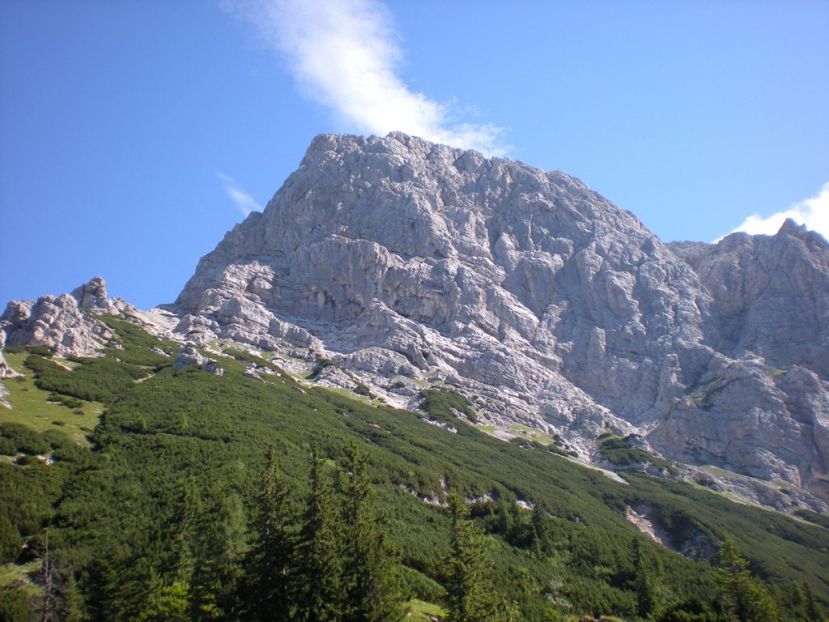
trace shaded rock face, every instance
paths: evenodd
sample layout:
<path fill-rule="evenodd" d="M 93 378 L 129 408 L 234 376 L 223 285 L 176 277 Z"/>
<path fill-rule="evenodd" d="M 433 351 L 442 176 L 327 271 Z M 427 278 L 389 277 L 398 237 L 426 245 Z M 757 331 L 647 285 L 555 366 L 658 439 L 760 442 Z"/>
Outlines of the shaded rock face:
<path fill-rule="evenodd" d="M 262 213 L 254 213 L 228 233 L 216 249 L 203 258 L 173 307 L 183 316 L 176 331 L 199 342 L 222 337 L 274 350 L 290 343 L 331 358 L 382 394 L 383 382 L 444 381 L 475 397 L 477 408 L 495 422 L 522 421 L 561 434 L 585 458 L 602 429 L 640 433 L 668 457 L 716 464 L 761 478 L 780 479 L 821 492 L 829 454 L 826 401 L 829 253 L 822 238 L 787 224 L 776 237 L 732 235 L 716 245 L 664 244 L 634 218 L 568 175 L 442 146 L 397 133 L 384 138 L 323 135 L 313 141 L 303 160 Z"/>

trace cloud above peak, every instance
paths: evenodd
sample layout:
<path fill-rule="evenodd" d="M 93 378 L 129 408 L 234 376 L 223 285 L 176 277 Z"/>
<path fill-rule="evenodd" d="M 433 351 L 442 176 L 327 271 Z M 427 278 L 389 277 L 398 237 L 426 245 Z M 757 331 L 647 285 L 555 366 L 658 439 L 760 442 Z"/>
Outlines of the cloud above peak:
<path fill-rule="evenodd" d="M 730 233 L 743 232 L 754 235 L 759 234 L 773 235 L 779 230 L 785 220 L 789 218 L 813 231 L 820 233 L 823 237 L 829 240 L 829 183 L 825 183 L 816 196 L 811 197 L 792 205 L 786 210 L 764 217 L 758 214 L 753 214 L 746 218 L 737 228 L 733 229 Z"/>
<path fill-rule="evenodd" d="M 233 203 L 243 216 L 247 216 L 253 211 L 262 211 L 262 207 L 252 196 L 239 186 L 238 182 L 233 178 L 217 170 L 216 174 L 219 180 L 222 184 L 226 195 Z"/>
<path fill-rule="evenodd" d="M 458 122 L 452 104 L 438 102 L 410 89 L 401 78 L 398 71 L 403 55 L 394 30 L 392 16 L 379 0 L 230 0 L 228 5 L 232 11 L 251 22 L 267 46 L 276 51 L 285 59 L 303 95 L 329 108 L 341 122 L 359 132 L 380 135 L 398 131 L 458 147 L 476 149 L 488 155 L 503 155 L 506 149 L 501 140 L 503 130 L 495 125 Z"/>

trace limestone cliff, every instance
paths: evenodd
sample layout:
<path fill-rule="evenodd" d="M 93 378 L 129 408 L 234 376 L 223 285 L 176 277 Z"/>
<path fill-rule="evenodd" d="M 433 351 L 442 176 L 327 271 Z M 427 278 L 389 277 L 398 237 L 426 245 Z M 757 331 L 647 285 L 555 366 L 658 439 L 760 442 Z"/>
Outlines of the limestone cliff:
<path fill-rule="evenodd" d="M 272 351 L 286 365 L 332 359 L 348 383 L 367 385 L 372 393 L 393 404 L 413 408 L 424 384 L 448 384 L 474 401 L 480 414 L 500 427 L 523 422 L 560 436 L 567 448 L 586 460 L 594 458 L 597 436 L 607 430 L 636 435 L 647 449 L 690 464 L 710 464 L 784 487 L 799 488 L 829 499 L 829 245 L 819 236 L 787 222 L 776 236 L 731 235 L 717 244 L 663 243 L 629 212 L 620 209 L 573 177 L 393 133 L 385 138 L 323 135 L 313 141 L 302 162 L 261 213 L 252 213 L 203 258 L 174 304 L 143 322 L 182 341 L 208 344 L 221 338 Z M 61 354 L 92 351 L 107 337 L 85 309 L 113 313 L 105 293 L 92 283 L 66 296 L 10 305 L 1 321 L 9 343 L 45 343 Z"/>

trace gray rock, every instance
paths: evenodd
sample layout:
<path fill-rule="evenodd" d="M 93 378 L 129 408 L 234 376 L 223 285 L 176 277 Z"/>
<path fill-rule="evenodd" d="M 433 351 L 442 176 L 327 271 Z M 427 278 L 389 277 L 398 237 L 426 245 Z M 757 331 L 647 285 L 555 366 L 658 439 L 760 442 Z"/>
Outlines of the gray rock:
<path fill-rule="evenodd" d="M 106 283 L 102 277 L 96 276 L 88 282 L 72 291 L 71 295 L 77 300 L 79 308 L 102 313 L 117 314 L 117 306 L 108 298 L 107 294 Z"/>
<path fill-rule="evenodd" d="M 555 435 L 585 461 L 596 455 L 596 439 L 604 430 L 640 435 L 647 450 L 696 466 L 713 465 L 735 475 L 714 481 L 720 488 L 773 507 L 802 506 L 825 509 L 829 486 L 829 244 L 788 221 L 775 236 L 730 235 L 717 244 L 661 242 L 634 217 L 570 176 L 392 133 L 386 138 L 325 135 L 315 138 L 301 163 L 261 213 L 252 213 L 202 259 L 174 305 L 145 312 L 108 297 L 102 280 L 94 279 L 70 295 L 10 304 L 0 321 L 10 344 L 43 344 L 64 355 L 98 351 L 111 337 L 95 313 L 117 313 L 157 334 L 204 347 L 223 339 L 273 352 L 286 370 L 305 374 L 322 358 L 336 361 L 316 382 L 353 390 L 364 385 L 392 405 L 417 409 L 420 386 L 441 385 L 468 396 L 482 418 L 503 428 L 512 423 L 528 424 Z M 222 369 L 191 346 L 181 349 L 175 364 Z"/>
<path fill-rule="evenodd" d="M 782 480 L 825 494 L 827 420 L 824 415 L 829 307 L 825 293 L 829 258 L 824 240 L 786 225 L 774 238 L 731 236 L 716 245 L 664 245 L 634 217 L 569 176 L 393 133 L 384 138 L 324 135 L 314 139 L 303 160 L 262 213 L 254 213 L 228 233 L 215 250 L 203 258 L 173 307 L 184 317 L 176 331 L 209 339 L 231 339 L 283 353 L 299 346 L 331 359 L 378 394 L 394 396 L 392 378 L 411 378 L 413 382 L 449 382 L 474 399 L 481 414 L 496 423 L 525 422 L 560 435 L 586 459 L 595 450 L 595 439 L 604 429 L 643 434 L 657 452 L 692 462 L 709 462 L 770 480 Z M 331 384 L 345 386 L 339 375 Z"/>
<path fill-rule="evenodd" d="M 221 376 L 224 374 L 224 370 L 218 363 L 218 362 L 212 359 L 208 359 L 203 363 L 201 364 L 200 369 L 205 372 L 215 376 Z"/>
<path fill-rule="evenodd" d="M 187 343 L 180 349 L 175 358 L 173 364 L 173 369 L 179 369 L 190 366 L 198 367 L 201 370 L 216 376 L 223 376 L 224 370 L 216 361 L 205 356 L 199 351 L 195 344 Z"/>
<path fill-rule="evenodd" d="M 179 350 L 173 363 L 173 369 L 180 369 L 187 366 L 193 366 L 200 367 L 207 362 L 208 358 L 201 354 L 194 344 L 186 344 Z"/>
<path fill-rule="evenodd" d="M 113 339 L 114 335 L 106 326 L 87 311 L 92 311 L 93 307 L 81 307 L 78 299 L 69 293 L 58 296 L 43 296 L 33 303 L 29 301 L 11 301 L 0 318 L 0 328 L 4 332 L 7 345 L 39 345 L 46 346 L 59 356 L 94 356 Z M 85 295 L 87 286 L 92 290 L 105 292 L 103 280 L 98 277 L 85 286 L 74 291 L 81 294 L 86 304 L 97 304 L 101 302 L 91 294 Z"/>

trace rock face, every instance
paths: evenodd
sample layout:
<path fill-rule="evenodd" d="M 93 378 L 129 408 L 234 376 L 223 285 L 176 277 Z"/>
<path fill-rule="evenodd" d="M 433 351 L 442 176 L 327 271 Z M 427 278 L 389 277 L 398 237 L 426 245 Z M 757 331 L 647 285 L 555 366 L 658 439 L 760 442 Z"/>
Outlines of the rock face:
<path fill-rule="evenodd" d="M 583 457 L 589 457 L 596 436 L 604 429 L 643 434 L 664 455 L 692 462 L 710 463 L 764 479 L 780 479 L 824 495 L 828 459 L 827 358 L 829 354 L 829 251 L 823 239 L 787 223 L 775 237 L 732 235 L 716 245 L 664 244 L 634 218 L 568 175 L 442 146 L 397 133 L 384 138 L 323 135 L 314 140 L 301 164 L 261 213 L 254 213 L 228 233 L 216 249 L 203 258 L 173 307 L 183 317 L 176 331 L 199 342 L 221 337 L 275 350 L 298 346 L 332 359 L 387 399 L 405 401 L 413 382 L 443 381 L 474 397 L 480 412 L 497 422 L 521 421 L 561 434 Z"/>
<path fill-rule="evenodd" d="M 72 294 L 63 294 L 59 296 L 43 296 L 35 302 L 25 301 L 11 301 L 0 318 L 0 325 L 6 337 L 6 344 L 11 346 L 24 345 L 44 345 L 60 356 L 95 356 L 113 336 L 109 328 L 85 311 L 114 312 L 116 307 L 106 299 L 106 291 L 103 279 L 96 277 L 87 284 L 74 290 Z"/>
<path fill-rule="evenodd" d="M 219 376 L 223 375 L 224 371 L 222 367 L 214 360 L 206 357 L 199 352 L 195 345 L 191 344 L 185 344 L 178 353 L 173 363 L 173 369 L 180 369 L 187 366 L 195 366 L 208 373 Z"/>
<path fill-rule="evenodd" d="M 107 326 L 95 317 L 100 314 L 114 315 L 130 320 L 143 326 L 150 332 L 159 336 L 173 337 L 172 328 L 179 322 L 179 318 L 161 308 L 143 312 L 120 298 L 108 298 L 105 280 L 97 275 L 87 283 L 76 288 L 69 294 L 43 296 L 36 301 L 10 301 L 0 318 L 0 335 L 8 346 L 30 345 L 47 347 L 58 356 L 97 356 L 106 345 L 118 345 L 111 342 L 114 336 Z M 0 339 L 0 350 L 5 343 Z"/>
<path fill-rule="evenodd" d="M 154 333 L 205 346 L 220 338 L 273 351 L 283 368 L 306 372 L 325 359 L 337 364 L 319 369 L 318 382 L 339 387 L 356 387 L 396 406 L 415 408 L 423 385 L 446 384 L 470 398 L 481 416 L 501 426 L 524 422 L 558 435 L 581 459 L 592 460 L 600 432 L 637 433 L 649 449 L 692 465 L 712 465 L 764 481 L 743 477 L 730 485 L 783 509 L 792 497 L 826 510 L 829 490 L 829 246 L 823 238 L 787 222 L 776 236 L 731 235 L 717 244 L 663 243 L 634 217 L 569 176 L 393 133 L 385 138 L 325 135 L 315 138 L 301 163 L 261 214 L 253 212 L 204 257 L 174 304 L 145 313 L 108 298 L 102 279 L 94 279 L 70 295 L 10 304 L 0 322 L 10 344 L 45 344 L 60 354 L 94 353 L 110 336 L 93 313 L 115 313 L 138 320 Z M 203 368 L 208 362 L 194 347 L 176 358 Z"/>

